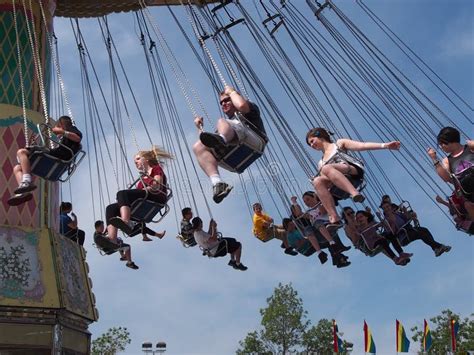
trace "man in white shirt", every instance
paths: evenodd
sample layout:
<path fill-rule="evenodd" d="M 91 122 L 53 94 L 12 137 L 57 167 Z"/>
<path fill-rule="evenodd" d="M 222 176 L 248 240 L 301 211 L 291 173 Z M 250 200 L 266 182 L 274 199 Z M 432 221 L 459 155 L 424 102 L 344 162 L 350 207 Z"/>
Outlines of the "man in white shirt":
<path fill-rule="evenodd" d="M 203 231 L 203 221 L 198 217 L 194 217 L 192 222 L 194 233 L 194 237 L 199 246 L 212 257 L 222 257 L 229 253 L 231 258 L 228 265 L 233 267 L 235 269 L 243 271 L 247 270 L 247 267 L 240 262 L 241 253 L 242 247 L 240 242 L 233 238 L 222 238 L 218 239 L 217 232 L 217 223 L 211 219 L 208 232 Z"/>

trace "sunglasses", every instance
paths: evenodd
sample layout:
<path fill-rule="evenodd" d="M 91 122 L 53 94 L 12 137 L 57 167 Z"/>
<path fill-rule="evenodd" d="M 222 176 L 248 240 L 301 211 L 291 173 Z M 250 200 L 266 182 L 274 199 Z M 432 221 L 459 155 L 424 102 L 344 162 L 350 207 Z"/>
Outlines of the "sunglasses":
<path fill-rule="evenodd" d="M 346 211 L 346 213 L 345 211 L 346 215 L 354 215 L 354 211 Z"/>
<path fill-rule="evenodd" d="M 231 98 L 230 97 L 226 97 L 228 98 L 225 98 L 220 101 L 220 105 L 223 105 L 225 103 L 231 102 Z"/>

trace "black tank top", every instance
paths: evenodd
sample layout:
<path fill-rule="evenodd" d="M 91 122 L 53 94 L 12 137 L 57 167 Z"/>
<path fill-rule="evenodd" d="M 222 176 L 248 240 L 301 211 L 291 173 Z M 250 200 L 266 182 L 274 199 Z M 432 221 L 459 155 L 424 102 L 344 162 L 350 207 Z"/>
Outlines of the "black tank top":
<path fill-rule="evenodd" d="M 463 152 L 457 157 L 448 156 L 448 160 L 451 173 L 458 175 L 470 168 L 474 167 L 474 153 L 470 151 L 469 147 L 465 144 Z"/>

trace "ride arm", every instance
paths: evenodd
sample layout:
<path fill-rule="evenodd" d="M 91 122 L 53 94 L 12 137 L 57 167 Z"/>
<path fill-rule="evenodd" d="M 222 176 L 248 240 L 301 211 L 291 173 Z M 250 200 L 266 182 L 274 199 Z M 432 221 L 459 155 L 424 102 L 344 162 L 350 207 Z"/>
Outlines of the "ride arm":
<path fill-rule="evenodd" d="M 67 131 L 60 127 L 56 126 L 51 130 L 57 135 L 61 135 L 70 140 L 78 143 L 81 142 L 81 137 L 75 133 L 68 131 Z"/>
<path fill-rule="evenodd" d="M 436 197 L 436 201 L 441 204 L 447 207 L 450 207 L 450 205 L 448 201 L 443 199 L 441 196 L 437 195 Z"/>
<path fill-rule="evenodd" d="M 452 180 L 451 175 L 449 171 L 449 163 L 448 158 L 444 158 L 441 163 L 437 156 L 436 152 L 433 148 L 429 147 L 427 152 L 429 156 L 432 160 L 436 171 L 443 181 L 452 183 Z"/>
<path fill-rule="evenodd" d="M 224 94 L 229 96 L 231 98 L 233 106 L 240 112 L 244 114 L 248 113 L 249 112 L 251 108 L 250 107 L 249 101 L 247 100 L 231 86 L 226 86 L 224 90 Z"/>
<path fill-rule="evenodd" d="M 71 217 L 71 222 L 68 223 L 67 226 L 73 229 L 77 229 L 78 225 L 78 223 L 77 216 L 73 213 L 71 213 L 72 219 Z"/>
<path fill-rule="evenodd" d="M 466 143 L 468 147 L 471 152 L 474 152 L 474 140 L 467 140 Z"/>
<path fill-rule="evenodd" d="M 340 139 L 336 141 L 338 147 L 344 150 L 360 151 L 371 150 L 379 150 L 386 149 L 395 150 L 399 150 L 401 143 L 398 141 L 393 141 L 384 143 L 364 142 L 356 141 L 348 139 Z"/>

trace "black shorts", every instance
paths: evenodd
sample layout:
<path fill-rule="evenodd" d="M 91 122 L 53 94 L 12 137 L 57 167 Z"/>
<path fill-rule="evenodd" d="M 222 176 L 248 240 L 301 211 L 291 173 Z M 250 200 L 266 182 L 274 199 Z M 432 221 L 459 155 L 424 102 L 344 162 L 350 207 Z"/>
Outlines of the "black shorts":
<path fill-rule="evenodd" d="M 212 256 L 215 257 L 222 257 L 229 253 L 231 254 L 238 250 L 241 246 L 241 243 L 236 240 L 237 239 L 231 238 L 222 238 L 222 239 L 219 244 L 216 253 Z"/>

